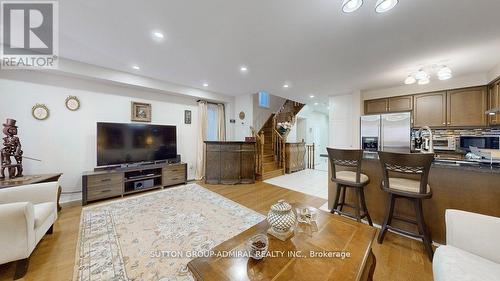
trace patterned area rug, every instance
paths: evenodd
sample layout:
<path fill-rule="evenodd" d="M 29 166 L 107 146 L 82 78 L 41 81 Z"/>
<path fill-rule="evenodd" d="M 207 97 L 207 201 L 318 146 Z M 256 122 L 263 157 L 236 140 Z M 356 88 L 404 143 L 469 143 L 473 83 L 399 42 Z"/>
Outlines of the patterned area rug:
<path fill-rule="evenodd" d="M 100 280 L 159 280 L 163 281 L 184 280 L 193 280 L 187 269 L 187 264 L 192 258 L 185 255 L 175 257 L 164 255 L 170 251 L 183 252 L 208 250 L 262 221 L 265 217 L 258 213 L 195 184 L 166 189 L 162 191 L 88 207 L 82 210 L 79 238 L 77 245 L 75 268 L 73 280 L 77 281 Z"/>

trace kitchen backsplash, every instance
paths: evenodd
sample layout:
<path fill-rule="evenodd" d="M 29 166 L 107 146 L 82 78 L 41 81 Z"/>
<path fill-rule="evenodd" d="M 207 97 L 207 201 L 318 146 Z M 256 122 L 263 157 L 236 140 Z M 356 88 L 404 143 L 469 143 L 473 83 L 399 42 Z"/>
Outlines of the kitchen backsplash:
<path fill-rule="evenodd" d="M 449 137 L 470 136 L 493 135 L 500 135 L 500 128 L 480 128 L 476 129 L 433 129 L 432 132 L 433 130 L 434 137 Z M 415 132 L 419 131 L 414 129 L 412 131 L 412 136 Z"/>

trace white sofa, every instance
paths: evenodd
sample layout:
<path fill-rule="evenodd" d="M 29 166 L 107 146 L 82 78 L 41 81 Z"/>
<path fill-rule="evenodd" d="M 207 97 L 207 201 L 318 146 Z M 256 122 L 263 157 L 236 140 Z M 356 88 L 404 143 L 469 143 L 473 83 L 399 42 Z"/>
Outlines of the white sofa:
<path fill-rule="evenodd" d="M 15 279 L 22 277 L 26 272 L 28 265 L 28 259 L 38 243 L 46 233 L 52 233 L 53 225 L 57 218 L 57 204 L 58 182 L 44 183 L 7 188 L 0 189 L 0 264 L 2 264 L 14 261 L 18 261 L 16 270 Z"/>
<path fill-rule="evenodd" d="M 446 210 L 446 245 L 441 246 L 436 250 L 433 261 L 434 281 L 457 281 L 461 280 L 474 281 L 481 281 L 500 280 L 500 218 L 456 210 Z"/>

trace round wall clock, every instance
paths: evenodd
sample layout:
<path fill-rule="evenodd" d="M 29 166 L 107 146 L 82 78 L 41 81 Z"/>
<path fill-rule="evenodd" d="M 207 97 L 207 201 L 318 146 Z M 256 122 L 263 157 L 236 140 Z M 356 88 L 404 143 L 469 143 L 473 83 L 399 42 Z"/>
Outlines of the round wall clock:
<path fill-rule="evenodd" d="M 65 104 L 66 106 L 69 110 L 74 111 L 78 110 L 80 107 L 80 103 L 79 99 L 75 96 L 70 96 L 66 99 Z"/>
<path fill-rule="evenodd" d="M 241 111 L 239 114 L 239 116 L 240 120 L 244 120 L 245 118 L 245 112 Z"/>
<path fill-rule="evenodd" d="M 50 113 L 48 108 L 46 105 L 42 104 L 36 104 L 32 109 L 32 115 L 35 119 L 40 120 L 46 120 L 49 116 Z"/>

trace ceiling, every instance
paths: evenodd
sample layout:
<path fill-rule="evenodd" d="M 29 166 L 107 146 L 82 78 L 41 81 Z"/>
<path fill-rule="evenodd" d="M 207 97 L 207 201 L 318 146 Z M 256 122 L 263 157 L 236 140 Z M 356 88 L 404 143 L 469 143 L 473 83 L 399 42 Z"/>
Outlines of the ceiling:
<path fill-rule="evenodd" d="M 499 23 L 500 0 L 403 0 L 390 12 L 381 15 L 374 12 L 375 0 L 365 0 L 365 4 L 354 14 L 341 13 L 341 0 L 230 0 L 150 0 L 146 1 L 128 0 L 74 0 L 60 2 L 60 53 L 61 57 L 188 86 L 230 95 L 242 95 L 264 90 L 272 94 L 307 102 L 312 93 L 318 98 L 359 90 L 372 89 L 401 85 L 408 72 L 417 70 L 420 65 L 445 63 L 453 69 L 454 77 L 474 73 L 487 72 L 500 62 L 500 27 Z M 151 33 L 154 29 L 162 31 L 166 38 L 160 43 L 152 40 Z M 242 74 L 239 69 L 243 64 L 250 70 Z M 286 81 L 291 86 L 287 89 L 281 87 Z M 140 66 L 140 70 L 132 70 L 132 65 Z"/>

